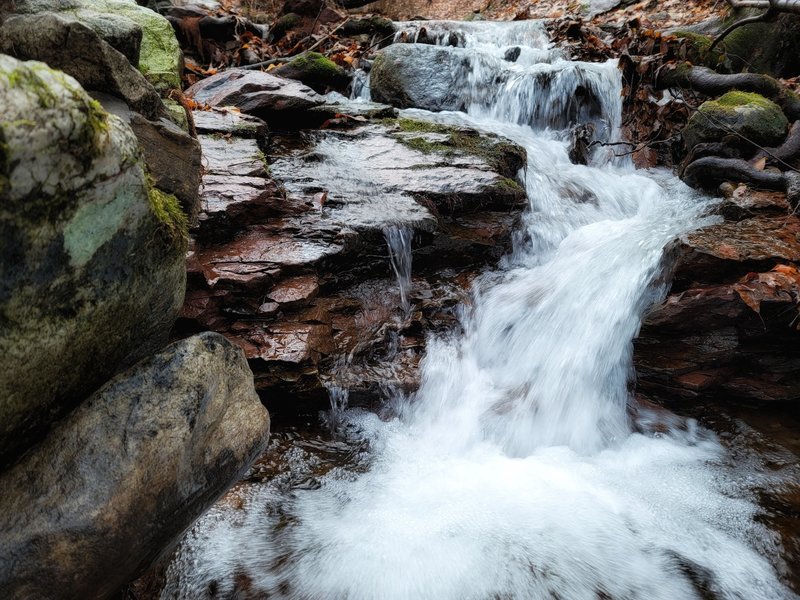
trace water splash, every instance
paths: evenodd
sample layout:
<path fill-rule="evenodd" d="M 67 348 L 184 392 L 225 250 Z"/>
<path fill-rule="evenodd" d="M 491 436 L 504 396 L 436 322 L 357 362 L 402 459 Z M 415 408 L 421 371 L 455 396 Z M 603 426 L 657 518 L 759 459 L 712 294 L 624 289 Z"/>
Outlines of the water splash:
<path fill-rule="evenodd" d="M 398 283 L 400 299 L 400 305 L 405 315 L 410 312 L 411 306 L 409 295 L 411 291 L 412 257 L 411 243 L 413 235 L 413 231 L 409 226 L 393 226 L 385 227 L 383 231 L 388 247 L 390 262 Z"/>

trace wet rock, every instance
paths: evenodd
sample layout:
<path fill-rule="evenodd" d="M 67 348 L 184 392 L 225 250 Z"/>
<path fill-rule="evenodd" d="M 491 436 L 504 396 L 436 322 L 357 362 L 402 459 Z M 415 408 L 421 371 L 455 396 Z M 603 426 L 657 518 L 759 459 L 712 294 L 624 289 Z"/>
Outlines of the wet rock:
<path fill-rule="evenodd" d="M 251 372 L 240 349 L 217 334 L 207 333 L 175 343 L 108 382 L 52 431 L 49 436 L 0 478 L 4 491 L 0 503 L 0 585 L 8 598 L 107 598 L 170 548 L 188 527 L 233 484 L 268 445 L 269 417 L 256 395 Z"/>
<path fill-rule="evenodd" d="M 118 369 L 163 344 L 184 296 L 185 219 L 175 199 L 147 188 L 137 142 L 130 129 L 89 97 L 73 79 L 38 62 L 22 62 L 0 55 L 0 136 L 4 158 L 0 163 L 0 414 L 0 461 L 4 462 L 24 447 L 52 421 L 92 391 Z"/>
<path fill-rule="evenodd" d="M 675 269 L 674 284 L 677 289 L 685 289 L 690 282 L 717 283 L 731 280 L 750 272 L 767 271 L 778 263 L 800 262 L 800 218 L 790 215 L 781 217 L 758 217 L 735 222 L 725 222 L 703 228 L 693 233 L 682 236 L 678 250 L 679 256 Z"/>
<path fill-rule="evenodd" d="M 735 222 L 728 221 L 707 227 L 683 237 L 674 251 L 678 253 L 673 291 L 664 302 L 652 308 L 645 318 L 635 346 L 634 359 L 639 390 L 652 397 L 705 400 L 720 396 L 728 403 L 731 399 L 766 401 L 795 399 L 800 385 L 800 337 L 796 323 L 800 320 L 800 273 L 797 268 L 800 263 L 800 218 L 786 214 L 785 199 L 737 188 L 721 207 L 723 214 L 733 212 L 738 219 L 745 210 L 747 217 Z"/>
<path fill-rule="evenodd" d="M 730 284 L 698 285 L 678 294 L 670 295 L 665 302 L 653 308 L 644 320 L 634 352 L 638 388 L 649 395 L 669 399 L 680 398 L 699 399 L 722 395 L 728 400 L 782 401 L 795 399 L 800 381 L 800 335 L 796 326 L 800 296 L 800 274 L 795 265 L 781 264 L 764 273 L 751 273 Z"/>
<path fill-rule="evenodd" d="M 500 137 L 403 118 L 371 122 L 353 121 L 345 130 L 327 130 L 271 136 L 269 175 L 247 171 L 256 149 L 252 139 L 231 134 L 199 136 L 210 168 L 204 179 L 204 207 L 190 264 L 190 287 L 179 324 L 181 330 L 215 329 L 243 347 L 255 374 L 257 388 L 274 401 L 327 400 L 324 383 L 339 376 L 335 357 L 352 355 L 356 381 L 347 383 L 355 395 L 368 395 L 387 383 L 409 391 L 417 384 L 413 373 L 425 345 L 420 332 L 458 326 L 452 311 L 475 273 L 507 251 L 526 194 L 513 178 L 525 162 L 525 151 Z M 415 240 L 415 271 L 427 278 L 415 282 L 413 312 L 404 318 L 383 232 L 389 227 L 404 227 Z M 228 236 L 214 237 L 220 222 L 228 223 Z"/>
<path fill-rule="evenodd" d="M 327 102 L 320 106 L 308 110 L 309 125 L 316 126 L 335 127 L 340 126 L 349 127 L 358 126 L 366 120 L 389 119 L 397 117 L 399 111 L 391 106 L 375 102 L 354 101 L 341 96 L 332 101 L 329 95 Z"/>
<path fill-rule="evenodd" d="M 193 98 L 197 101 L 214 107 L 227 106 L 235 106 L 243 112 L 262 118 L 268 123 L 274 122 L 282 127 L 287 119 L 295 119 L 302 116 L 304 111 L 324 103 L 324 98 L 306 86 L 293 80 L 280 78 L 263 72 L 240 69 L 229 69 L 198 82 L 186 90 L 186 95 Z"/>
<path fill-rule="evenodd" d="M 599 131 L 603 126 L 602 90 L 597 86 L 596 68 L 575 62 L 570 68 L 572 73 L 569 83 L 553 68 L 544 68 L 538 72 L 522 71 L 513 65 L 479 57 L 466 48 L 435 46 L 418 43 L 396 43 L 385 48 L 377 54 L 370 72 L 371 92 L 374 100 L 401 108 L 418 108 L 434 111 L 461 110 L 474 105 L 490 106 L 494 101 L 493 89 L 506 85 L 521 91 L 527 91 L 518 120 L 539 127 L 566 128 L 577 123 L 596 122 Z"/>
<path fill-rule="evenodd" d="M 320 93 L 324 93 L 330 90 L 344 91 L 350 83 L 351 78 L 343 68 L 321 54 L 314 52 L 310 52 L 301 55 L 273 70 L 274 75 L 300 81 Z"/>
<path fill-rule="evenodd" d="M 160 93 L 173 88 L 181 89 L 180 78 L 183 62 L 182 54 L 173 30 L 168 21 L 157 13 L 137 4 L 134 0 L 66 0 L 56 3 L 43 0 L 15 0 L 14 11 L 19 14 L 31 15 L 57 11 L 62 18 L 75 19 L 92 29 L 105 41 L 124 54 L 130 61 Z M 122 43 L 118 31 L 130 28 L 132 22 L 141 30 L 141 41 L 138 52 L 134 58 L 131 45 L 127 42 Z M 65 54 L 63 60 L 67 61 L 74 52 L 54 46 Z M 43 42 L 34 34 L 29 43 Z M 70 72 L 58 65 L 46 62 L 52 66 Z M 76 55 L 90 54 L 90 49 Z M 27 58 L 40 59 L 30 54 Z"/>
<path fill-rule="evenodd" d="M 85 89 L 101 91 L 120 97 L 133 109 L 148 118 L 159 118 L 164 109 L 157 92 L 139 71 L 129 63 L 127 58 L 105 41 L 91 28 L 75 17 L 67 14 L 42 13 L 11 16 L 0 25 L 0 51 L 21 59 L 41 61 L 74 77 Z"/>
<path fill-rule="evenodd" d="M 789 211 L 789 205 L 785 194 L 778 192 L 774 192 L 752 189 L 744 185 L 741 185 L 732 189 L 730 194 L 719 206 L 718 211 L 726 220 L 737 221 L 761 215 L 770 216 L 786 215 Z"/>
<path fill-rule="evenodd" d="M 731 143 L 751 149 L 753 144 L 770 147 L 777 145 L 785 138 L 789 125 L 788 120 L 777 104 L 757 94 L 734 91 L 727 93 L 716 100 L 704 102 L 689 120 L 682 133 L 686 146 L 690 150 L 699 144 L 709 142 L 716 142 L 734 133 L 736 137 Z"/>
<path fill-rule="evenodd" d="M 193 119 L 198 133 L 225 136 L 231 136 L 254 139 L 259 143 L 265 143 L 268 130 L 266 123 L 261 119 L 249 115 L 231 112 L 213 111 L 193 111 Z"/>
<path fill-rule="evenodd" d="M 379 52 L 375 59 L 370 73 L 372 98 L 376 101 L 402 108 L 421 108 L 433 111 L 452 110 L 464 110 L 464 103 L 461 90 L 454 83 L 468 67 L 465 50 L 439 47 L 423 44 L 394 44 Z"/>

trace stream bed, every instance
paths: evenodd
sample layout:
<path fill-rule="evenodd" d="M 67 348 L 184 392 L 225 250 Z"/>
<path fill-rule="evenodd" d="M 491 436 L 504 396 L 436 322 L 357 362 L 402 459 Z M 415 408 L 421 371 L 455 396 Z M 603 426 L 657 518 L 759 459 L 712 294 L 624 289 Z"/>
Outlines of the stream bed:
<path fill-rule="evenodd" d="M 690 189 L 665 170 L 638 171 L 607 147 L 596 147 L 587 167 L 570 162 L 568 124 L 576 118 L 591 122 L 600 140 L 618 141 L 622 113 L 620 72 L 615 65 L 564 61 L 536 22 L 452 24 L 427 22 L 424 34 L 431 40 L 459 46 L 459 92 L 465 112 L 406 110 L 406 115 L 443 124 L 466 126 L 505 137 L 526 148 L 529 160 L 522 174 L 529 201 L 512 253 L 474 283 L 471 303 L 460 312 L 461 330 L 429 339 L 420 370 L 420 388 L 410 395 L 387 389 L 377 411 L 348 407 L 346 386 L 331 385 L 332 413 L 297 422 L 277 418 L 270 450 L 244 481 L 198 522 L 181 544 L 167 571 L 161 598 L 434 599 L 775 599 L 796 598 L 798 586 L 798 422 L 761 411 L 717 406 L 658 408 L 639 405 L 632 395 L 632 343 L 646 309 L 665 295 L 663 248 L 678 235 L 711 223 L 713 201 Z M 406 312 L 413 269 L 409 231 L 385 231 Z M 407 37 L 419 36 L 419 25 L 408 24 Z"/>

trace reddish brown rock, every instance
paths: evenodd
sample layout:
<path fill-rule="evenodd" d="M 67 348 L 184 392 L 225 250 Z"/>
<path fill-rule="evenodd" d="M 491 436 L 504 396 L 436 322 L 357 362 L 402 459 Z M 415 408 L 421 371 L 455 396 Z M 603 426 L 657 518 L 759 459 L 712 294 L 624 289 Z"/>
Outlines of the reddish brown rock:
<path fill-rule="evenodd" d="M 750 273 L 730 284 L 698 285 L 667 298 L 665 302 L 651 310 L 635 343 L 635 359 L 638 389 L 646 394 L 670 399 L 707 397 L 713 395 L 763 401 L 796 399 L 800 390 L 800 335 L 798 328 L 800 297 L 800 274 L 795 264 L 779 264 L 766 273 Z"/>
<path fill-rule="evenodd" d="M 481 145 L 478 132 L 445 129 L 427 133 L 419 149 L 399 139 L 412 134 L 383 121 L 369 125 L 355 120 L 350 129 L 272 138 L 266 154 L 276 157 L 266 168 L 258 135 L 236 113 L 196 113 L 206 165 L 200 218 L 188 264 L 190 285 L 177 332 L 213 329 L 242 347 L 256 378 L 256 386 L 271 401 L 327 400 L 326 384 L 348 387 L 352 398 L 376 397 L 381 386 L 410 390 L 417 385 L 416 368 L 424 349 L 425 333 L 457 327 L 453 308 L 466 297 L 473 275 L 507 251 L 523 204 L 524 190 L 511 179 L 523 162 L 525 152 L 499 137 L 489 137 Z M 387 227 L 404 227 L 413 238 L 414 260 L 410 312 L 403 312 L 384 233 Z M 466 139 L 464 146 L 451 145 L 451 138 Z"/>

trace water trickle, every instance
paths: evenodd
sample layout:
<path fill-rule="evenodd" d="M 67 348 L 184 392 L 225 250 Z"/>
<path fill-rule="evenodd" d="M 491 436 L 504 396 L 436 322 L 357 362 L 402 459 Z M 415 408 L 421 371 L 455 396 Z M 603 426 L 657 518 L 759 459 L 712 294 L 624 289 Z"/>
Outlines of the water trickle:
<path fill-rule="evenodd" d="M 674 600 L 707 598 L 781 600 L 798 597 L 776 575 L 779 540 L 759 522 L 754 485 L 779 485 L 762 470 L 730 459 L 714 435 L 692 422 L 672 417 L 636 426 L 629 415 L 632 342 L 646 306 L 666 291 L 659 281 L 663 246 L 678 235 L 707 223 L 708 201 L 663 171 L 636 172 L 610 155 L 596 155 L 590 167 L 570 163 L 564 128 L 586 118 L 606 125 L 604 136 L 619 135 L 621 80 L 615 64 L 568 63 L 547 46 L 539 24 L 424 24 L 428 35 L 465 47 L 468 68 L 456 74 L 468 106 L 467 113 L 408 111 L 416 117 L 451 124 L 462 124 L 502 135 L 527 148 L 525 180 L 530 206 L 512 256 L 475 285 L 473 309 L 463 318 L 463 334 L 429 340 L 418 392 L 396 400 L 397 419 L 384 420 L 363 411 L 345 411 L 341 418 L 354 446 L 370 445 L 369 457 L 327 472 L 312 484 L 285 490 L 272 481 L 253 491 L 247 509 L 226 517 L 237 525 L 221 527 L 219 519 L 205 518 L 178 553 L 179 573 L 168 580 L 164 598 L 200 598 L 213 578 L 218 589 L 233 589 L 235 578 L 244 576 L 250 589 L 274 598 L 371 600 L 464 599 Z M 396 231 L 386 234 L 403 295 L 402 277 L 411 273 L 400 261 L 407 241 Z M 590 111 L 569 108 L 579 87 L 593 98 Z M 502 58 L 510 45 L 524 46 L 513 65 Z M 496 84 L 486 95 L 486 82 L 494 73 Z"/>
<path fill-rule="evenodd" d="M 337 433 L 343 422 L 343 418 L 349 402 L 349 389 L 335 384 L 330 384 L 326 386 L 329 397 L 331 407 L 326 416 L 327 424 L 332 434 Z"/>
<path fill-rule="evenodd" d="M 400 305 L 405 315 L 410 312 L 411 306 L 409 295 L 411 291 L 412 257 L 411 245 L 413 234 L 411 227 L 394 225 L 385 228 L 383 232 L 387 243 L 391 265 L 397 279 L 400 298 Z"/>

